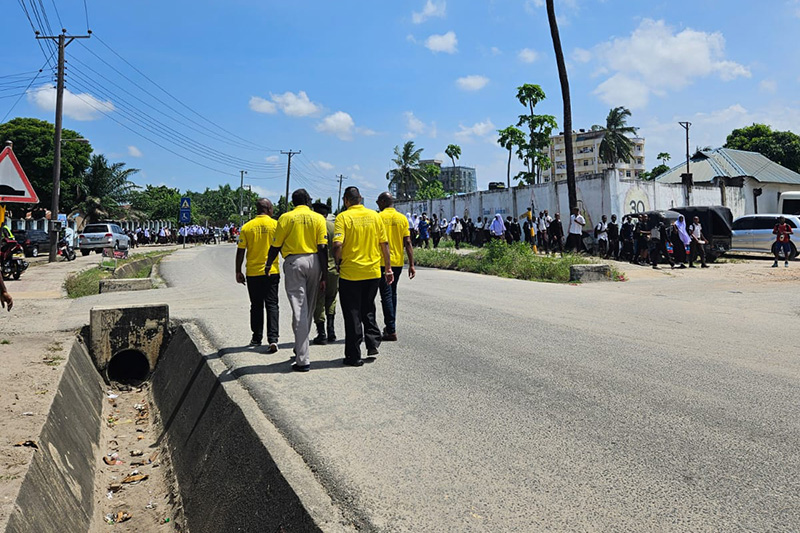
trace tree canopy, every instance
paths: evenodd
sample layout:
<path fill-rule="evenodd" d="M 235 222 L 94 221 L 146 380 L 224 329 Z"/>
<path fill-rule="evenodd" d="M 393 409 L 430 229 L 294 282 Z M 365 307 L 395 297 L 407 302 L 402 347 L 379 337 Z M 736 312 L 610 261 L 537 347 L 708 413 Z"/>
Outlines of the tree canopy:
<path fill-rule="evenodd" d="M 399 200 L 413 199 L 412 191 L 417 190 L 428 181 L 427 177 L 419 165 L 423 148 L 416 149 L 413 141 L 407 141 L 401 149 L 398 145 L 394 149 L 395 156 L 392 160 L 396 166 L 387 176 L 391 183 L 395 184 L 397 188 L 397 196 Z"/>
<path fill-rule="evenodd" d="M 725 148 L 757 152 L 777 163 L 796 172 L 800 172 L 800 136 L 790 131 L 775 131 L 768 125 L 755 123 L 750 126 L 733 130 L 726 140 Z"/>
<path fill-rule="evenodd" d="M 607 117 L 606 126 L 606 132 L 599 148 L 599 155 L 602 162 L 608 164 L 613 168 L 619 162 L 629 162 L 632 157 L 632 143 L 628 136 L 636 134 L 636 128 L 627 125 L 627 118 L 631 116 L 631 110 L 621 106 L 611 109 Z"/>

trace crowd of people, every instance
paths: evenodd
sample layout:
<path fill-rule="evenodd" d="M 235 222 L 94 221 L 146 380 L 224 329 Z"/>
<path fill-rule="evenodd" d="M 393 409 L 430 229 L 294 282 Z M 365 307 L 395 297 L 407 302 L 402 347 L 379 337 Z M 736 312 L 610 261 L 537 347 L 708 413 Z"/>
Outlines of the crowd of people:
<path fill-rule="evenodd" d="M 165 226 L 155 229 L 138 227 L 132 230 L 126 230 L 131 249 L 139 246 L 154 245 L 181 244 L 216 244 L 220 242 L 236 242 L 239 232 L 237 226 L 229 223 L 222 227 L 195 225 L 180 226 L 177 230 Z"/>
<path fill-rule="evenodd" d="M 236 282 L 246 285 L 250 302 L 251 346 L 262 346 L 264 339 L 264 316 L 266 312 L 267 353 L 277 353 L 279 334 L 279 304 L 278 293 L 281 276 L 292 313 L 293 346 L 294 358 L 291 370 L 306 373 L 311 367 L 310 350 L 312 344 L 322 345 L 336 340 L 335 319 L 337 296 L 342 311 L 345 333 L 343 365 L 358 367 L 364 364 L 361 346 L 365 345 L 367 358 L 377 357 L 382 341 L 397 341 L 397 289 L 407 255 L 409 279 L 416 277 L 409 220 L 394 209 L 394 199 L 390 193 L 382 193 L 376 200 L 380 212 L 365 208 L 358 187 L 347 187 L 342 198 L 345 209 L 331 221 L 328 205 L 320 202 L 311 204 L 311 198 L 305 189 L 297 189 L 292 195 L 293 209 L 274 220 L 272 202 L 264 197 L 256 203 L 257 216 L 240 228 L 235 263 Z M 384 326 L 383 331 L 377 324 L 375 299 L 380 295 Z M 432 231 L 430 224 L 422 222 L 422 238 L 430 239 Z M 283 256 L 283 264 L 279 268 L 278 255 Z M 314 324 L 317 330 L 315 338 L 311 338 Z"/>

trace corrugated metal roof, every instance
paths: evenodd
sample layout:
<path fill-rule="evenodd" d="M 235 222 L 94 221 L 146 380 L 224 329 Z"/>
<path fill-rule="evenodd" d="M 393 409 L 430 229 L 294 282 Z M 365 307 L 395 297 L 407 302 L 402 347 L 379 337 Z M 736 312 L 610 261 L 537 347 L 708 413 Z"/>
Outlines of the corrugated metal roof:
<path fill-rule="evenodd" d="M 800 184 L 800 174 L 778 164 L 759 153 L 722 148 L 709 151 L 699 152 L 689 160 L 694 183 L 709 182 L 716 177 L 751 177 L 760 182 L 769 183 Z M 655 179 L 662 183 L 681 183 L 681 175 L 685 170 L 685 164 L 679 164 Z"/>

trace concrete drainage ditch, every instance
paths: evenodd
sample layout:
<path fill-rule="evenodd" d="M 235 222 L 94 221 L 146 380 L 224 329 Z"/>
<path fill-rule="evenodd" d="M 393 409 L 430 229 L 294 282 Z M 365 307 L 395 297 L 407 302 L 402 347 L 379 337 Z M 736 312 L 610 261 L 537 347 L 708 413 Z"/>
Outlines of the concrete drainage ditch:
<path fill-rule="evenodd" d="M 11 533 L 107 532 L 112 523 L 126 531 L 257 532 L 356 531 L 343 517 L 310 469 L 265 417 L 249 394 L 239 385 L 193 323 L 170 326 L 167 305 L 93 309 L 87 344 L 81 337 L 75 340 L 5 531 Z"/>

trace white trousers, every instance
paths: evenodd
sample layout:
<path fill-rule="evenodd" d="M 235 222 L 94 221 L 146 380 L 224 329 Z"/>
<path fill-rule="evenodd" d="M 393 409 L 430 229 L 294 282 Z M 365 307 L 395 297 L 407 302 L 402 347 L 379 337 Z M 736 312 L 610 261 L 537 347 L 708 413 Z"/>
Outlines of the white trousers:
<path fill-rule="evenodd" d="M 321 276 L 321 268 L 319 262 L 318 254 L 313 254 L 304 254 L 290 255 L 284 259 L 284 267 L 285 289 L 292 312 L 292 327 L 295 338 L 295 344 L 294 348 L 296 357 L 295 361 L 298 366 L 310 365 L 309 342 Z"/>

